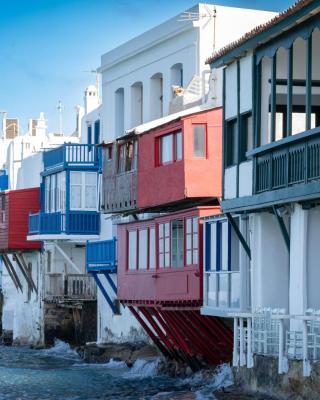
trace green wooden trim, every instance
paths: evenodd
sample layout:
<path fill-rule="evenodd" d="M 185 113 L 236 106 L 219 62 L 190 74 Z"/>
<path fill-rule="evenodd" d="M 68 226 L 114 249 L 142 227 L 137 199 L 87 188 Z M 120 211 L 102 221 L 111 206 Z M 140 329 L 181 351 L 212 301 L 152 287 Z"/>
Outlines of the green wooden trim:
<path fill-rule="evenodd" d="M 241 244 L 248 256 L 251 261 L 251 252 L 250 248 L 240 230 L 233 217 L 230 213 L 226 213 L 226 216 L 229 222 L 236 234 Z"/>
<path fill-rule="evenodd" d="M 287 101 L 287 111 L 286 132 L 286 136 L 291 136 L 292 132 L 292 91 L 293 85 L 292 87 L 293 79 L 293 46 L 292 46 L 288 49 L 287 53 L 288 59 L 288 70 Z"/>
<path fill-rule="evenodd" d="M 275 141 L 276 133 L 276 91 L 277 87 L 276 83 L 277 71 L 277 54 L 276 52 L 272 59 L 271 81 L 271 142 Z"/>
<path fill-rule="evenodd" d="M 320 200 L 320 187 L 319 180 L 306 184 L 304 183 L 295 185 L 281 189 L 273 190 L 250 196 L 246 196 L 222 201 L 221 205 L 223 212 L 237 212 L 252 211 L 270 207 L 276 205 L 314 200 Z"/>
<path fill-rule="evenodd" d="M 306 130 L 312 129 L 311 128 L 311 118 L 312 96 L 312 44 L 312 35 L 310 35 L 308 39 L 306 44 L 307 48 L 306 55 Z"/>
<path fill-rule="evenodd" d="M 273 41 L 275 37 L 281 35 L 285 31 L 297 25 L 297 21 L 306 16 L 310 15 L 314 9 L 320 6 L 320 0 L 314 0 L 309 4 L 305 6 L 296 12 L 283 19 L 276 24 L 275 25 L 271 25 L 269 29 L 265 30 L 246 41 L 241 45 L 231 50 L 226 54 L 224 54 L 219 57 L 210 64 L 210 68 L 217 68 L 230 63 L 236 58 L 240 56 L 246 52 L 257 47 L 262 43 L 267 43 Z"/>
<path fill-rule="evenodd" d="M 247 157 L 252 157 L 258 155 L 260 155 L 271 150 L 280 148 L 289 145 L 287 144 L 292 144 L 295 142 L 299 142 L 304 140 L 307 138 L 311 138 L 319 136 L 320 132 L 320 126 L 311 129 L 292 136 L 289 136 L 280 140 L 264 145 L 252 150 L 247 152 Z"/>
<path fill-rule="evenodd" d="M 240 82 L 240 60 L 237 60 L 237 156 L 236 163 L 237 167 L 236 184 L 236 192 L 237 198 L 239 195 L 239 164 L 240 160 L 241 144 L 241 137 L 242 129 L 241 125 L 240 108 L 240 89 L 241 91 Z"/>
<path fill-rule="evenodd" d="M 282 235 L 289 253 L 290 255 L 290 237 L 282 217 L 278 212 L 274 204 L 273 206 L 273 211 L 277 219 Z"/>

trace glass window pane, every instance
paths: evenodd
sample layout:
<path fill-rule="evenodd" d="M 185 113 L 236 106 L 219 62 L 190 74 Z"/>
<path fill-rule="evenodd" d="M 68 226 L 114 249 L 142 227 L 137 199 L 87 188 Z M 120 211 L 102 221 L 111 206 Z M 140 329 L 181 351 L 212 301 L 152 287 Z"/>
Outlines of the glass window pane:
<path fill-rule="evenodd" d="M 82 173 L 80 172 L 71 171 L 70 174 L 70 182 L 71 186 L 73 184 L 80 184 L 81 186 L 82 182 Z"/>
<path fill-rule="evenodd" d="M 198 250 L 193 250 L 193 264 L 197 264 L 198 262 Z"/>
<path fill-rule="evenodd" d="M 170 255 L 169 253 L 165 253 L 165 267 L 170 267 Z"/>
<path fill-rule="evenodd" d="M 170 250 L 170 240 L 171 239 L 167 238 L 165 240 L 165 252 L 169 252 Z"/>
<path fill-rule="evenodd" d="M 198 231 L 198 218 L 194 218 L 192 219 L 193 223 L 193 233 L 199 232 Z"/>
<path fill-rule="evenodd" d="M 137 231 L 130 231 L 128 237 L 129 242 L 128 245 L 129 250 L 128 265 L 128 269 L 132 270 L 136 269 L 136 262 L 137 262 L 136 258 L 136 254 L 137 236 Z"/>
<path fill-rule="evenodd" d="M 170 135 L 166 135 L 160 138 L 160 159 L 161 163 L 165 163 L 172 162 L 173 160 L 173 136 L 171 133 Z"/>
<path fill-rule="evenodd" d="M 216 301 L 217 291 L 217 287 L 216 289 L 217 283 L 217 274 L 213 273 L 209 273 L 207 279 L 207 305 L 209 306 L 216 307 L 217 305 Z"/>
<path fill-rule="evenodd" d="M 194 125 L 193 129 L 194 137 L 194 156 L 197 157 L 205 157 L 206 155 L 205 142 L 205 125 Z"/>
<path fill-rule="evenodd" d="M 164 225 L 163 224 L 159 224 L 158 228 L 159 232 L 159 238 L 162 238 L 163 236 Z"/>
<path fill-rule="evenodd" d="M 149 242 L 149 268 L 152 269 L 156 268 L 155 255 L 155 230 L 154 228 L 150 228 L 149 235 L 150 235 Z"/>
<path fill-rule="evenodd" d="M 140 230 L 139 233 L 139 261 L 138 268 L 141 269 L 146 269 L 147 267 L 147 251 L 148 233 L 146 229 L 144 230 Z"/>
<path fill-rule="evenodd" d="M 186 261 L 187 265 L 191 265 L 192 263 L 192 252 L 191 250 L 187 250 L 186 255 Z"/>
<path fill-rule="evenodd" d="M 192 225 L 192 219 L 188 218 L 186 221 L 186 232 L 187 234 L 191 233 Z"/>
<path fill-rule="evenodd" d="M 221 308 L 228 308 L 229 306 L 228 293 L 229 295 L 229 279 L 228 274 L 219 274 L 219 279 L 218 302 L 218 306 Z"/>
<path fill-rule="evenodd" d="M 160 254 L 159 255 L 159 267 L 162 268 L 164 267 L 164 254 L 162 253 Z"/>
<path fill-rule="evenodd" d="M 182 160 L 182 132 L 179 132 L 175 134 L 175 136 L 176 144 L 175 142 L 176 150 L 175 158 L 178 162 L 178 160 Z"/>
<path fill-rule="evenodd" d="M 174 268 L 178 268 L 183 267 L 183 220 L 174 220 L 173 222 L 172 220 L 171 231 L 171 266 Z"/>
<path fill-rule="evenodd" d="M 190 234 L 186 236 L 186 247 L 188 250 L 191 249 L 192 245 L 192 237 Z"/>
<path fill-rule="evenodd" d="M 85 208 L 95 209 L 96 207 L 96 187 L 94 186 L 86 186 L 85 191 Z"/>
<path fill-rule="evenodd" d="M 193 235 L 193 249 L 197 249 L 198 247 L 198 234 L 196 233 L 194 234 Z"/>
<path fill-rule="evenodd" d="M 159 252 L 162 253 L 164 252 L 164 241 L 163 239 L 159 239 Z"/>
<path fill-rule="evenodd" d="M 167 223 L 164 225 L 165 231 L 165 236 L 169 236 L 170 234 L 170 225 L 171 224 Z"/>
<path fill-rule="evenodd" d="M 236 272 L 238 273 L 232 273 L 231 276 L 231 286 L 230 303 L 230 307 L 233 308 L 240 308 L 240 273 Z"/>
<path fill-rule="evenodd" d="M 81 202 L 82 204 L 81 198 L 82 190 L 81 186 L 71 186 L 70 189 L 70 208 L 73 209 L 80 209 L 81 207 Z"/>
<path fill-rule="evenodd" d="M 221 247 L 222 252 L 221 253 L 221 269 L 224 270 L 228 270 L 228 266 L 229 244 L 229 225 L 227 221 L 223 221 L 221 224 L 221 230 L 222 234 Z"/>
<path fill-rule="evenodd" d="M 94 185 L 94 186 L 96 185 L 96 181 L 97 177 L 96 173 L 85 173 L 85 184 L 88 185 Z"/>

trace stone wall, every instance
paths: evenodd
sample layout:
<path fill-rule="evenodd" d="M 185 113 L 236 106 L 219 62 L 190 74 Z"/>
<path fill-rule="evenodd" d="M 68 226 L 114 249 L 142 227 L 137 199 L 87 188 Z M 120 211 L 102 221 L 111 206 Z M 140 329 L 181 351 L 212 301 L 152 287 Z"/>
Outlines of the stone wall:
<path fill-rule="evenodd" d="M 289 370 L 287 374 L 278 375 L 278 358 L 262 356 L 254 356 L 254 368 L 250 369 L 243 367 L 234 368 L 234 374 L 236 383 L 245 391 L 252 392 L 257 392 L 261 394 L 274 396 L 280 399 L 301 400 L 319 400 L 320 396 L 320 363 L 312 363 L 312 372 L 310 377 L 303 377 L 302 370 L 302 361 L 294 360 L 289 360 Z"/>

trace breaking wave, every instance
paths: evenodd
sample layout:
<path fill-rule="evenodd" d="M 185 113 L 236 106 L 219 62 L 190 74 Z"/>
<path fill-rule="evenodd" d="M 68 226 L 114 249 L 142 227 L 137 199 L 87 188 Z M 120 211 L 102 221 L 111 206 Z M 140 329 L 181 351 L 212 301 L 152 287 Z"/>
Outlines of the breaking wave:
<path fill-rule="evenodd" d="M 134 363 L 130 370 L 126 373 L 124 377 L 129 378 L 142 378 L 153 377 L 157 375 L 158 367 L 160 360 L 161 359 L 149 360 L 137 359 Z"/>
<path fill-rule="evenodd" d="M 46 356 L 50 356 L 63 358 L 68 359 L 73 359 L 80 360 L 80 357 L 76 350 L 72 349 L 69 344 L 58 339 L 55 339 L 54 346 L 50 348 L 42 350 L 39 350 L 40 354 Z"/>

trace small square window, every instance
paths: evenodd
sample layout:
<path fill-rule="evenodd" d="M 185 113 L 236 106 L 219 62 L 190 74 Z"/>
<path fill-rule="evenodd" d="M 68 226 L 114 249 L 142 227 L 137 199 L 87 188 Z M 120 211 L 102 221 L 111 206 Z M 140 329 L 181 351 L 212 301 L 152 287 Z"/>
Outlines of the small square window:
<path fill-rule="evenodd" d="M 238 160 L 237 153 L 238 155 L 238 140 L 237 121 L 238 120 L 234 119 L 233 120 L 226 122 L 226 158 L 225 163 L 227 168 L 228 167 L 237 164 Z"/>

